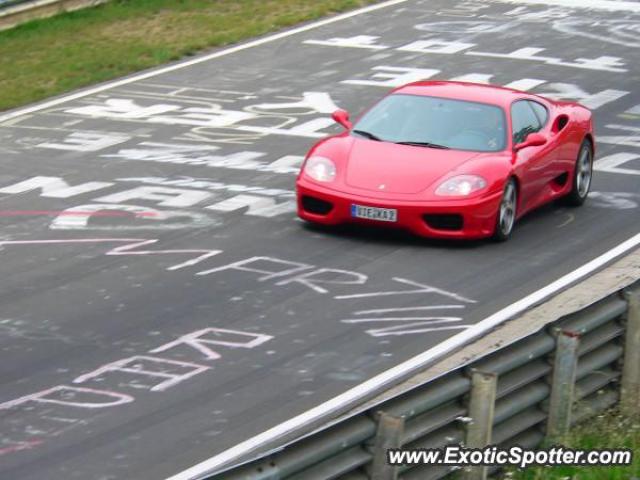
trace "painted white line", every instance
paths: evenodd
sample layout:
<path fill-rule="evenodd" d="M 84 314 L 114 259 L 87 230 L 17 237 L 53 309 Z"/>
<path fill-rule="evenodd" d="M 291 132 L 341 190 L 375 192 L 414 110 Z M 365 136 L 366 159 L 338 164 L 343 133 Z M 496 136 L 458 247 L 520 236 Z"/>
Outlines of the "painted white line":
<path fill-rule="evenodd" d="M 587 9 L 594 9 L 610 11 L 640 12 L 640 3 L 631 1 L 605 0 L 493 0 L 504 3 L 538 5 L 543 5 L 555 7 L 563 7 Z"/>
<path fill-rule="evenodd" d="M 125 85 L 150 78 L 218 58 L 304 32 L 337 22 L 359 15 L 409 1 L 410 0 L 388 0 L 384 2 L 359 9 L 305 25 L 232 47 L 210 54 L 205 55 L 164 67 L 156 69 L 122 79 L 109 82 L 96 87 L 86 89 L 48 101 L 15 110 L 0 116 L 0 123 L 21 116 L 59 105 L 77 99 Z"/>
<path fill-rule="evenodd" d="M 63 244 L 86 243 L 116 242 L 133 242 L 146 241 L 145 239 L 123 238 L 85 238 L 81 239 L 62 239 L 40 240 L 32 240 L 0 241 L 0 247 L 6 245 L 30 245 L 53 244 Z"/>
<path fill-rule="evenodd" d="M 352 405 L 357 401 L 381 390 L 385 386 L 401 379 L 475 339 L 518 314 L 548 298 L 563 289 L 597 270 L 612 260 L 640 245 L 640 232 L 633 237 L 539 290 L 506 307 L 466 330 L 422 353 L 317 406 L 215 456 L 169 478 L 166 480 L 194 480 L 232 462 L 266 444 L 342 409 L 348 405 Z"/>

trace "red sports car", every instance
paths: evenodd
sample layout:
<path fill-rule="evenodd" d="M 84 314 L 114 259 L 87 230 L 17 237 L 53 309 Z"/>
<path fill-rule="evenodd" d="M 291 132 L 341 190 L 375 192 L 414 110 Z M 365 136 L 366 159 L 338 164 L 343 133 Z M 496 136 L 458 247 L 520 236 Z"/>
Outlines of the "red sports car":
<path fill-rule="evenodd" d="M 520 91 L 495 86 L 458 82 L 426 81 L 408 84 L 391 92 L 371 108 L 352 126 L 347 112 L 340 110 L 333 114 L 334 119 L 347 129 L 344 133 L 321 140 L 309 152 L 297 180 L 298 216 L 307 221 L 330 225 L 354 222 L 407 229 L 419 235 L 444 238 L 474 238 L 491 237 L 502 241 L 510 237 L 516 220 L 538 206 L 561 197 L 576 207 L 584 202 L 590 189 L 595 143 L 591 111 L 579 104 L 555 101 Z"/>

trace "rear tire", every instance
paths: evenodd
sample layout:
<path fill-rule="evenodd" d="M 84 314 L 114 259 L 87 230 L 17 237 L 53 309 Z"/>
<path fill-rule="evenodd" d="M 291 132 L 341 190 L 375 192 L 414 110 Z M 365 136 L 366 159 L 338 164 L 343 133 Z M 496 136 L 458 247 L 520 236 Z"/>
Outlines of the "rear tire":
<path fill-rule="evenodd" d="M 493 240 L 499 242 L 504 242 L 510 238 L 515 224 L 517 209 L 518 193 L 516 181 L 512 178 L 510 178 L 505 185 L 502 198 L 498 210 L 496 218 L 496 223 L 493 236 Z"/>
<path fill-rule="evenodd" d="M 580 148 L 576 161 L 572 183 L 572 189 L 565 198 L 567 204 L 576 207 L 581 206 L 585 201 L 588 195 L 590 189 L 593 173 L 593 150 L 590 141 L 585 139 Z"/>

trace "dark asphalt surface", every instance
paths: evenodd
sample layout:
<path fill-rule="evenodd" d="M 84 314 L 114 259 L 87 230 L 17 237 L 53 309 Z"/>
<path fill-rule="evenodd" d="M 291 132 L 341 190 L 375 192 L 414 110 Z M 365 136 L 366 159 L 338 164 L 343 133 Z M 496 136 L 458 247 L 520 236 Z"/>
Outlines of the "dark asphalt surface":
<path fill-rule="evenodd" d="M 0 479 L 156 479 L 170 476 L 315 406 L 442 341 L 591 260 L 638 233 L 640 216 L 640 16 L 632 13 L 481 2 L 411 1 L 72 101 L 0 123 L 0 261 Z M 296 163 L 318 135 L 338 131 L 326 121 L 332 102 L 356 114 L 387 91 L 401 69 L 424 69 L 417 76 L 446 79 L 486 79 L 499 84 L 529 85 L 534 92 L 587 103 L 594 109 L 599 139 L 597 159 L 609 158 L 607 171 L 596 172 L 591 200 L 578 211 L 554 204 L 524 218 L 507 244 L 435 242 L 379 230 L 309 228 L 296 221 L 292 206 Z M 360 36 L 360 48 L 305 43 Z M 404 48 L 419 40 L 424 53 Z"/>

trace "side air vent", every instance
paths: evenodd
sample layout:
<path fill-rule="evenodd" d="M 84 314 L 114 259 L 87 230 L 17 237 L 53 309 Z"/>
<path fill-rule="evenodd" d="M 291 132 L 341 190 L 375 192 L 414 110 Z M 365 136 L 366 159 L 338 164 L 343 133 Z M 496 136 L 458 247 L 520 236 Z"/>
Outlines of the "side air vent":
<path fill-rule="evenodd" d="M 569 120 L 568 116 L 563 114 L 560 114 L 555 120 L 552 129 L 553 132 L 556 133 L 562 130 L 567 124 Z"/>

